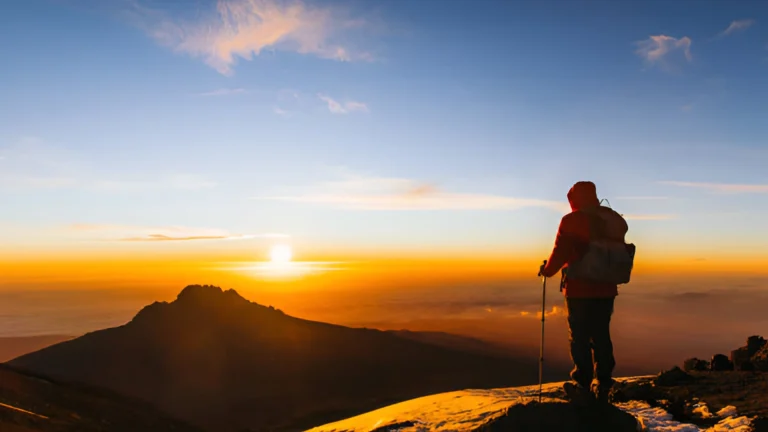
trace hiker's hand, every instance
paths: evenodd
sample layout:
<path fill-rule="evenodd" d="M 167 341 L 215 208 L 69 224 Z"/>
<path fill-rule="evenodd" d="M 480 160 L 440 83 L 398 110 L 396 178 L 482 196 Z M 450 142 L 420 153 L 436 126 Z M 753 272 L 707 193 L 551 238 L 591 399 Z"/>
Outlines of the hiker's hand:
<path fill-rule="evenodd" d="M 538 276 L 540 277 L 544 275 L 544 270 L 546 266 L 547 262 L 546 259 L 541 266 L 540 265 Z"/>

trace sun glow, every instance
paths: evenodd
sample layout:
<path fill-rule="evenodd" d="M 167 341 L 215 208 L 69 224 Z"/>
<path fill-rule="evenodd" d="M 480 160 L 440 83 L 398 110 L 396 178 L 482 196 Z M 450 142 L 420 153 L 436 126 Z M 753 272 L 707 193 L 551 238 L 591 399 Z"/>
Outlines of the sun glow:
<path fill-rule="evenodd" d="M 219 269 L 223 270 L 232 271 L 248 275 L 262 280 L 281 280 L 285 281 L 301 279 L 307 276 L 313 276 L 331 272 L 335 272 L 347 269 L 345 261 L 295 261 L 292 246 L 284 244 L 271 245 L 268 251 L 268 260 L 253 262 L 230 262 Z"/>
<path fill-rule="evenodd" d="M 290 263 L 293 255 L 291 247 L 287 245 L 276 245 L 271 248 L 270 253 L 270 257 L 271 263 L 277 265 Z"/>

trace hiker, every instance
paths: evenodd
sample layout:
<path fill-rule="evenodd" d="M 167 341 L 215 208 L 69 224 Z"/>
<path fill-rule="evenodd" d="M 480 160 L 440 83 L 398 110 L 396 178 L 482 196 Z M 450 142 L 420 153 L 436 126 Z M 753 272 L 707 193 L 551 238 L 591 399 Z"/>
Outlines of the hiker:
<path fill-rule="evenodd" d="M 617 283 L 625 283 L 622 277 L 628 278 L 628 274 L 616 277 L 615 269 L 599 269 L 603 255 L 590 256 L 590 265 L 585 272 L 575 264 L 583 266 L 592 241 L 604 239 L 625 248 L 624 237 L 629 228 L 624 218 L 613 210 L 600 204 L 594 182 L 580 181 L 573 185 L 567 195 L 572 212 L 564 216 L 560 223 L 552 253 L 546 263 L 540 267 L 540 276 L 551 277 L 563 269 L 563 280 L 560 287 L 565 297 L 570 345 L 570 352 L 574 365 L 571 375 L 573 381 L 565 390 L 571 389 L 585 398 L 607 403 L 609 393 L 614 383 L 612 376 L 615 363 L 610 332 L 610 322 L 614 307 L 614 301 L 618 292 Z M 607 273 L 591 278 L 574 274 L 578 268 L 582 274 L 598 271 Z M 634 258 L 634 248 L 630 254 Z"/>

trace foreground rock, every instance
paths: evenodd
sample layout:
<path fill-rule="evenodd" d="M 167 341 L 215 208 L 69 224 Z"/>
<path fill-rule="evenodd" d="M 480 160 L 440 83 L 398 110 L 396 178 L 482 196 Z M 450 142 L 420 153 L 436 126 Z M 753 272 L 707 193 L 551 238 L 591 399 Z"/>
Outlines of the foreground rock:
<path fill-rule="evenodd" d="M 635 432 L 639 430 L 638 420 L 632 415 L 612 405 L 592 410 L 579 408 L 572 404 L 564 402 L 554 402 L 544 403 L 530 402 L 511 406 L 504 415 L 475 430 L 479 432 L 500 432 L 505 431 L 528 432 L 550 431 L 571 432 L 588 432 L 601 431 L 624 432 Z"/>

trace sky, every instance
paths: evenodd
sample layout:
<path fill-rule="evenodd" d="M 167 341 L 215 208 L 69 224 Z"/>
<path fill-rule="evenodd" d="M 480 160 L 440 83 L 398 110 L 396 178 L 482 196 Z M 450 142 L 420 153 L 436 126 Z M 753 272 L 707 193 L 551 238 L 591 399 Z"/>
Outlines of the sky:
<path fill-rule="evenodd" d="M 172 272 L 179 281 L 196 271 L 265 260 L 272 244 L 289 244 L 309 271 L 342 272 L 365 260 L 398 272 L 408 260 L 450 263 L 420 268 L 455 275 L 460 261 L 466 274 L 498 274 L 502 267 L 534 274 L 549 253 L 559 220 L 567 210 L 566 192 L 576 180 L 594 180 L 600 196 L 629 220 L 628 240 L 638 244 L 638 270 L 765 273 L 768 243 L 764 222 L 768 213 L 768 7 L 760 2 L 409 1 L 153 0 L 29 0 L 5 4 L 0 19 L 0 203 L 0 265 L 8 283 L 79 281 L 111 277 L 126 284 Z"/>

